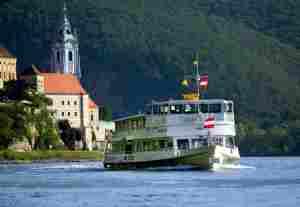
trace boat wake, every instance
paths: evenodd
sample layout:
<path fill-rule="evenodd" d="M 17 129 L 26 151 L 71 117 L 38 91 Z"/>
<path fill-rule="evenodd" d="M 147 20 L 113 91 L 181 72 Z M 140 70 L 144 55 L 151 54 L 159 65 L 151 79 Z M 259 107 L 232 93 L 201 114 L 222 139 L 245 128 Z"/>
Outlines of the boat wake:
<path fill-rule="evenodd" d="M 37 166 L 33 167 L 33 169 L 38 170 L 43 170 L 47 169 L 52 170 L 50 169 L 57 170 L 64 170 L 81 169 L 99 169 L 103 167 L 98 163 L 80 163 L 78 164 L 58 164 L 42 165 L 44 164 Z"/>
<path fill-rule="evenodd" d="M 182 165 L 180 166 L 168 166 L 156 167 L 152 167 L 146 168 L 147 172 L 148 170 L 151 171 L 186 171 L 193 170 L 197 169 L 193 166 L 187 165 Z"/>
<path fill-rule="evenodd" d="M 257 168 L 253 166 L 244 165 L 236 164 L 223 164 L 221 165 L 215 165 L 213 168 L 214 171 L 223 170 L 227 170 L 227 169 L 229 170 L 234 169 L 232 170 L 237 169 L 250 169 L 254 170 Z"/>

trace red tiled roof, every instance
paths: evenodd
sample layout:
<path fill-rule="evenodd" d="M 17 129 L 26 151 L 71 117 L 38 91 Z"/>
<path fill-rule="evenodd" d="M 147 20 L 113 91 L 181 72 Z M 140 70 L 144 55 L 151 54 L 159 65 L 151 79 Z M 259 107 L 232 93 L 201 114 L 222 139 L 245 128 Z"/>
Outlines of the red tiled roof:
<path fill-rule="evenodd" d="M 44 89 L 46 94 L 58 94 L 83 95 L 87 94 L 85 90 L 84 90 L 76 76 L 75 76 L 71 74 L 48 73 L 41 73 L 41 74 L 44 78 Z"/>
<path fill-rule="evenodd" d="M 91 99 L 89 99 L 89 107 L 90 109 L 94 109 L 98 107 L 97 106 L 93 100 Z"/>
<path fill-rule="evenodd" d="M 12 58 L 16 58 L 5 48 L 0 46 L 0 57 Z"/>

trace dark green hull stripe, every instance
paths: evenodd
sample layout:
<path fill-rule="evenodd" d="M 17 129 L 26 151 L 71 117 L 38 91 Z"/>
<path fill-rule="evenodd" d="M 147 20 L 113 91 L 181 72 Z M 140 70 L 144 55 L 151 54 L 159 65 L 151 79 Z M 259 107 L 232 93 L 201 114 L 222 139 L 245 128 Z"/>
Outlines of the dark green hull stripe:
<path fill-rule="evenodd" d="M 210 152 L 206 151 L 205 152 L 201 152 L 184 156 L 180 157 L 170 158 L 172 159 L 156 160 L 152 161 L 134 162 L 126 162 L 114 163 L 104 162 L 104 167 L 107 168 L 116 170 L 125 169 L 140 169 L 154 167 L 170 167 L 182 165 L 190 165 L 198 169 L 208 169 L 211 167 L 209 163 L 209 153 Z"/>

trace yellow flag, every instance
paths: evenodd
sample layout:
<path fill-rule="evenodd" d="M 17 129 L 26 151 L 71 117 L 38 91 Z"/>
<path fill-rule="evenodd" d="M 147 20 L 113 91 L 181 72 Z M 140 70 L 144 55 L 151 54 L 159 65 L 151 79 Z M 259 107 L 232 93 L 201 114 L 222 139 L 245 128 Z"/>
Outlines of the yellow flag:
<path fill-rule="evenodd" d="M 186 80 L 182 80 L 181 84 L 184 86 L 188 86 L 188 81 Z"/>
<path fill-rule="evenodd" d="M 189 93 L 185 94 L 181 94 L 183 95 L 183 99 L 186 100 L 200 100 L 200 96 L 196 93 Z"/>

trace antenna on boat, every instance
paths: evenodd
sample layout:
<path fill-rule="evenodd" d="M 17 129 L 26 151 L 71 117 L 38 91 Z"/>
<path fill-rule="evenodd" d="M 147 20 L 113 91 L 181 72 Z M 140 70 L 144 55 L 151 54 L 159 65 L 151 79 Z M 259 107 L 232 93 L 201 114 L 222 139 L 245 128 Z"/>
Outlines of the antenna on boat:
<path fill-rule="evenodd" d="M 196 53 L 196 56 L 194 61 L 193 62 L 194 67 L 195 66 L 196 74 L 196 78 L 197 94 L 199 100 L 200 98 L 200 86 L 199 81 L 200 81 L 199 66 L 198 53 Z"/>
<path fill-rule="evenodd" d="M 208 75 L 200 76 L 199 71 L 199 57 L 197 52 L 193 61 L 193 71 L 191 75 L 187 75 L 181 83 L 181 84 L 187 88 L 191 86 L 189 85 L 193 85 L 196 84 L 196 87 L 191 88 L 192 92 L 185 92 L 182 94 L 184 100 L 200 100 L 200 95 L 201 87 L 207 87 L 208 81 Z"/>

